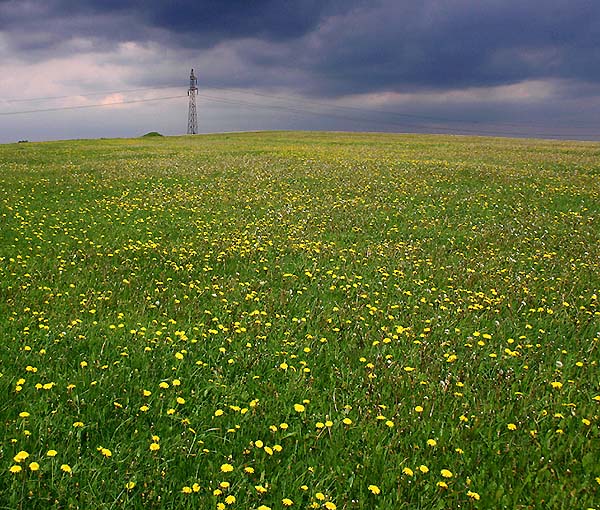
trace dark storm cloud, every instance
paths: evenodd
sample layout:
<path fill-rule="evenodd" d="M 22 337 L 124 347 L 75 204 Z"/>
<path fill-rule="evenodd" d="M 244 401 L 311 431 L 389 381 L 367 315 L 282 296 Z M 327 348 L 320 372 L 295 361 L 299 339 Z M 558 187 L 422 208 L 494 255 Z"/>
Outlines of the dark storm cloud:
<path fill-rule="evenodd" d="M 600 77 L 600 4 L 595 0 L 295 0 L 178 0 L 172 1 L 13 0 L 0 2 L 0 26 L 17 54 L 25 58 L 46 58 L 51 54 L 81 51 L 74 40 L 85 38 L 96 49 L 107 49 L 124 41 L 151 42 L 189 54 L 227 44 L 243 64 L 239 71 L 241 87 L 264 86 L 272 78 L 275 85 L 292 83 L 297 91 L 319 95 L 337 95 L 387 91 L 443 90 L 504 85 L 530 80 L 569 80 L 583 84 L 598 84 Z M 232 84 L 235 76 L 208 72 L 212 85 Z"/>

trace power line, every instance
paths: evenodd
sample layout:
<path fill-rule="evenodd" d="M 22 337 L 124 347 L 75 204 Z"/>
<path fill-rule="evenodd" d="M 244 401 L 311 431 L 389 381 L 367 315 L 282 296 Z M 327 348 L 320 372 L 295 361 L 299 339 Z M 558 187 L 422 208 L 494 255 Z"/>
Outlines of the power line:
<path fill-rule="evenodd" d="M 124 93 L 145 91 L 162 90 L 172 88 L 181 88 L 180 84 L 175 85 L 168 85 L 156 87 L 145 87 L 132 89 L 116 90 L 103 91 L 81 94 L 76 94 L 56 96 L 52 96 L 28 98 L 18 98 L 2 99 L 2 102 L 9 103 L 28 102 L 43 101 L 61 99 L 67 99 L 83 97 L 88 97 L 100 95 L 119 94 Z"/>
<path fill-rule="evenodd" d="M 144 99 L 123 101 L 86 105 L 82 105 L 58 107 L 51 108 L 27 110 L 8 112 L 0 112 L 1 116 L 46 112 L 94 108 L 120 105 L 137 103 L 154 102 L 175 99 L 179 99 L 186 96 L 180 95 L 172 96 Z"/>
<path fill-rule="evenodd" d="M 485 120 L 430 116 L 375 109 L 369 108 L 334 104 L 303 98 L 262 93 L 254 91 L 250 91 L 228 88 L 223 88 L 220 90 L 228 90 L 234 92 L 268 98 L 288 102 L 312 104 L 321 107 L 325 107 L 340 110 L 345 110 L 380 114 L 404 118 L 437 122 L 445 122 L 469 124 L 483 124 Z M 519 123 L 515 122 L 492 121 L 496 125 L 511 127 L 545 127 L 545 125 L 528 121 Z M 589 127 L 596 128 L 597 124 L 578 121 L 579 122 L 570 122 L 571 126 L 577 123 L 582 127 Z"/>
<path fill-rule="evenodd" d="M 523 133 L 483 127 L 484 121 L 429 116 L 351 106 L 336 105 L 320 101 L 228 88 L 222 90 L 271 99 L 285 103 L 292 103 L 292 106 L 284 104 L 266 104 L 200 94 L 197 96 L 216 102 L 246 107 L 290 112 L 299 115 L 308 115 L 332 118 L 355 122 L 361 122 L 422 130 L 426 129 L 450 134 L 459 133 L 495 136 L 536 136 L 561 138 L 578 136 L 597 137 L 596 131 L 592 134 L 581 132 L 582 127 L 576 132 L 549 133 L 544 130 L 537 133 L 530 132 L 537 127 L 535 123 L 522 124 L 491 121 L 497 126 L 511 127 L 527 131 Z M 8 112 L 0 112 L 0 116 L 5 116 L 43 112 L 83 109 L 177 99 L 186 96 L 172 96 L 84 105 L 45 108 Z M 4 102 L 17 102 L 60 99 L 142 91 L 158 90 L 178 87 L 178 85 L 167 85 L 159 87 L 149 87 L 82 94 L 77 96 L 70 95 L 24 99 L 9 99 Z M 379 119 L 351 116 L 345 112 L 382 115 L 388 118 Z M 458 126 L 452 127 L 441 125 L 446 123 L 455 123 L 481 126 L 481 128 L 473 128 Z M 425 121 L 418 123 L 394 120 L 391 117 Z M 320 107 L 319 112 L 308 108 L 313 107 Z M 338 112 L 325 112 L 324 108 Z M 537 126 L 543 130 L 545 126 Z M 305 104 L 304 108 L 298 105 Z"/>
<path fill-rule="evenodd" d="M 391 120 L 353 117 L 334 113 L 328 113 L 321 111 L 315 111 L 281 105 L 267 105 L 245 101 L 221 98 L 204 94 L 198 94 L 198 96 L 216 102 L 246 107 L 285 111 L 303 115 L 310 115 L 324 117 L 334 118 L 356 122 L 362 122 L 378 124 L 384 124 L 397 127 L 419 129 L 431 129 L 448 134 L 466 134 L 496 136 L 517 136 L 522 135 L 538 137 L 545 137 L 562 138 L 572 136 L 582 135 L 582 133 L 577 134 L 544 132 L 532 133 L 534 132 L 520 133 L 513 131 L 506 131 L 494 129 L 472 129 L 461 127 L 446 127 L 435 124 L 416 124 Z M 519 126 L 523 129 L 527 129 L 527 126 Z M 590 137 L 595 135 L 586 134 Z"/>
<path fill-rule="evenodd" d="M 294 96 L 286 96 L 262 93 L 254 91 L 222 87 L 218 90 L 228 91 L 245 95 L 251 95 L 296 104 L 301 103 L 318 106 L 340 111 L 347 111 L 376 114 L 408 119 L 429 121 L 439 123 L 454 123 L 474 125 L 484 124 L 485 120 L 475 119 L 464 119 L 452 117 L 444 117 L 414 114 L 361 107 L 335 104 Z M 180 88 L 181 84 L 174 84 L 163 86 L 116 90 L 73 95 L 52 96 L 31 98 L 22 98 L 2 99 L 6 103 L 41 101 L 73 98 L 144 91 L 161 90 L 172 88 Z M 497 126 L 501 126 L 521 128 L 533 128 L 537 127 L 544 128 L 546 124 L 541 124 L 529 121 L 521 122 L 488 121 Z M 597 124 L 578 121 L 572 121 L 568 124 L 574 127 L 578 126 L 583 129 L 587 127 L 595 129 Z"/>

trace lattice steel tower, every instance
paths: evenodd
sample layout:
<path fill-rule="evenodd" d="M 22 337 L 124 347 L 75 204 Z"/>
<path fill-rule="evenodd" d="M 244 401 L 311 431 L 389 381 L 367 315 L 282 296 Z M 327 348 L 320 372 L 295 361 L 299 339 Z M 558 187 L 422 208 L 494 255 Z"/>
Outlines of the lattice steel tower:
<path fill-rule="evenodd" d="M 196 96 L 198 88 L 197 87 L 197 79 L 194 74 L 194 70 L 192 68 L 190 76 L 190 84 L 188 92 L 189 100 L 188 123 L 187 134 L 198 134 L 198 128 L 196 108 Z"/>

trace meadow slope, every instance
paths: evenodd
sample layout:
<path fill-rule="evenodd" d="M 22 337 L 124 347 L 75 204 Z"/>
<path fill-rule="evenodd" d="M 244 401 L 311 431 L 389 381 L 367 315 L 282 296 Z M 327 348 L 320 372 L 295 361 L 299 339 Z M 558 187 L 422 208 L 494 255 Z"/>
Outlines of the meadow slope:
<path fill-rule="evenodd" d="M 0 508 L 283 509 L 600 508 L 600 379 L 599 375 L 600 143 L 410 135 L 267 132 L 199 136 L 14 144 L 0 147 Z"/>

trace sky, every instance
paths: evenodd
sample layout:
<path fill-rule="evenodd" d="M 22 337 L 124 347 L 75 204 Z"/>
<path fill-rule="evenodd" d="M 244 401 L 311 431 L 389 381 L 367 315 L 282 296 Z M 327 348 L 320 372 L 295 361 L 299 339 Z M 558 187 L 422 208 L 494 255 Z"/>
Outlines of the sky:
<path fill-rule="evenodd" d="M 198 78 L 198 125 L 200 133 L 286 129 L 439 133 L 600 140 L 600 1 L 594 0 L 9 0 L 0 0 L 0 142 L 109 137 L 136 137 L 153 130 L 169 136 L 187 133 L 189 72 L 193 67 Z"/>

